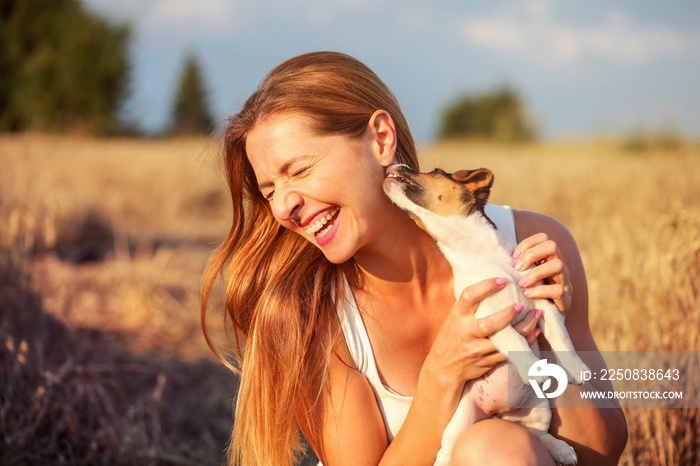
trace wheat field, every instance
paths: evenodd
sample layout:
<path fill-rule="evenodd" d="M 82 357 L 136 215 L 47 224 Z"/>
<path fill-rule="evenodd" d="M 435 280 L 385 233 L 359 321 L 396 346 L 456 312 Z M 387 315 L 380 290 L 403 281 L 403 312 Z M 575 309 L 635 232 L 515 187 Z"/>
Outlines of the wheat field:
<path fill-rule="evenodd" d="M 206 259 L 228 230 L 229 215 L 226 193 L 219 175 L 216 141 L 199 139 L 167 140 L 90 139 L 77 137 L 28 134 L 0 137 L 0 391 L 0 463 L 7 464 L 220 464 L 228 438 L 237 381 L 210 355 L 201 335 L 198 302 L 199 281 Z M 590 320 L 600 350 L 700 351 L 700 147 L 688 144 L 668 149 L 652 147 L 642 152 L 627 152 L 614 142 L 557 143 L 508 146 L 451 142 L 424 146 L 420 149 L 423 168 L 490 168 L 496 175 L 491 201 L 549 214 L 564 223 L 577 239 L 590 285 Z M 630 437 L 621 465 L 689 465 L 698 463 L 700 420 L 697 409 L 627 409 Z"/>

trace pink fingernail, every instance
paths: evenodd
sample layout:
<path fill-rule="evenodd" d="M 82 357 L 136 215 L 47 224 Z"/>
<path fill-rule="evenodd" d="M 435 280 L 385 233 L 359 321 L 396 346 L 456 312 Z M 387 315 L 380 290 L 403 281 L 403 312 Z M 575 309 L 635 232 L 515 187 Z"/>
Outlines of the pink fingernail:
<path fill-rule="evenodd" d="M 521 253 L 521 251 L 516 249 L 513 253 L 512 256 L 513 259 L 516 259 L 520 257 Z"/>
<path fill-rule="evenodd" d="M 537 328 L 534 333 L 534 335 L 537 339 L 542 332 L 541 329 Z"/>
<path fill-rule="evenodd" d="M 531 296 L 533 294 L 533 290 L 531 289 L 526 289 L 525 291 L 524 289 L 523 295 L 527 297 Z"/>
<path fill-rule="evenodd" d="M 508 279 L 504 277 L 499 277 L 501 278 L 497 278 L 496 283 L 499 285 L 505 285 L 507 282 L 508 284 Z"/>
<path fill-rule="evenodd" d="M 522 268 L 523 264 L 521 261 L 517 261 L 514 265 L 514 269 L 519 271 Z"/>
<path fill-rule="evenodd" d="M 522 287 L 526 285 L 529 281 L 529 278 L 526 276 L 524 276 L 519 280 L 518 285 Z"/>
<path fill-rule="evenodd" d="M 538 309 L 535 314 L 535 318 L 538 319 L 542 314 L 544 312 L 540 309 Z"/>
<path fill-rule="evenodd" d="M 515 305 L 515 309 L 517 312 L 521 312 L 524 308 L 524 304 L 520 303 L 518 303 Z"/>

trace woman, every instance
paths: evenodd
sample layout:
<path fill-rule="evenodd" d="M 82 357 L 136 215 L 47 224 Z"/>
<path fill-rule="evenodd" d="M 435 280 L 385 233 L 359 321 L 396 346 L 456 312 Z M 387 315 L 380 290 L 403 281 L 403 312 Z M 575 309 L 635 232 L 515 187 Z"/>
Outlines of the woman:
<path fill-rule="evenodd" d="M 299 428 L 325 465 L 362 464 L 432 464 L 439 449 L 441 434 L 455 410 L 464 382 L 479 377 L 505 359 L 486 338 L 512 321 L 521 310 L 514 305 L 482 320 L 473 316 L 479 301 L 503 287 L 498 276 L 469 287 L 455 303 L 450 267 L 429 236 L 387 199 L 382 190 L 385 168 L 392 163 L 405 163 L 417 169 L 416 151 L 408 126 L 393 95 L 370 69 L 344 54 L 320 52 L 295 57 L 272 70 L 240 111 L 229 120 L 224 142 L 225 171 L 233 203 L 233 224 L 229 234 L 208 265 L 202 288 L 202 318 L 213 281 L 221 271 L 225 275 L 227 312 L 233 322 L 241 381 L 229 461 L 244 464 L 291 464 L 300 451 Z M 567 326 L 578 351 L 597 351 L 589 329 L 585 277 L 576 245 L 564 227 L 548 217 L 518 210 L 510 218 L 520 243 L 513 253 L 522 269 L 538 264 L 528 272 L 524 291 L 535 297 L 551 298 L 567 316 Z M 452 455 L 456 465 L 488 462 L 554 464 L 540 441 L 520 426 L 497 418 L 474 423 L 460 438 Z M 555 410 L 551 430 L 576 448 L 581 463 L 615 464 L 626 442 L 626 425 L 620 408 L 600 409 L 592 405 L 590 409 Z M 527 316 L 515 327 L 533 344 L 538 311 L 526 310 Z M 597 352 L 584 361 L 595 370 L 604 366 Z"/>

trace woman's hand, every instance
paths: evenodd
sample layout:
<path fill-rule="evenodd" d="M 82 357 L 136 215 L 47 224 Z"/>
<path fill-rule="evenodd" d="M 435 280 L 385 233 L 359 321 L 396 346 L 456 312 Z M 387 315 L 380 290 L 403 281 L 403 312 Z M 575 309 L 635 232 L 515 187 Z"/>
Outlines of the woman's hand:
<path fill-rule="evenodd" d="M 524 294 L 531 298 L 551 298 L 559 310 L 563 313 L 570 309 L 573 291 L 568 270 L 562 259 L 557 243 L 543 233 L 538 233 L 523 240 L 517 247 L 511 256 L 516 260 L 514 266 L 516 270 L 528 271 L 518 284 L 525 289 Z M 528 268 L 535 265 L 532 269 Z"/>
<path fill-rule="evenodd" d="M 429 356 L 432 363 L 437 364 L 436 371 L 444 381 L 450 384 L 462 384 L 466 381 L 480 377 L 499 363 L 504 361 L 508 358 L 498 351 L 488 337 L 492 334 L 508 326 L 523 310 L 523 304 L 514 304 L 484 318 L 476 318 L 475 313 L 481 300 L 501 290 L 509 280 L 505 278 L 494 278 L 484 280 L 466 288 L 453 307 L 437 335 Z M 535 327 L 539 315 L 536 310 L 531 310 L 525 318 L 515 326 L 531 345 L 537 338 Z"/>
<path fill-rule="evenodd" d="M 514 329 L 524 337 L 530 346 L 534 344 L 541 333 L 541 330 L 537 327 L 537 323 L 543 311 L 539 309 L 533 309 L 528 311 L 525 317 L 519 322 L 513 325 Z"/>

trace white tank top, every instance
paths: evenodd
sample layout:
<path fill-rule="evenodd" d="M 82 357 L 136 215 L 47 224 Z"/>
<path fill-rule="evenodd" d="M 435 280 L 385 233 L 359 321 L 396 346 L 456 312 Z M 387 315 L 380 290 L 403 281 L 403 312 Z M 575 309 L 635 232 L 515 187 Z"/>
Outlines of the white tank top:
<path fill-rule="evenodd" d="M 372 349 L 362 318 L 352 294 L 349 292 L 344 301 L 338 305 L 338 312 L 342 328 L 349 351 L 357 368 L 368 380 L 374 391 L 384 421 L 389 443 L 393 440 L 405 420 L 412 401 L 412 397 L 402 396 L 385 386 L 381 381 Z M 516 244 L 515 228 L 513 214 L 509 207 L 487 204 L 485 208 L 486 215 L 494 222 L 501 236 Z"/>

